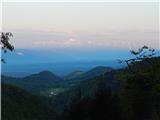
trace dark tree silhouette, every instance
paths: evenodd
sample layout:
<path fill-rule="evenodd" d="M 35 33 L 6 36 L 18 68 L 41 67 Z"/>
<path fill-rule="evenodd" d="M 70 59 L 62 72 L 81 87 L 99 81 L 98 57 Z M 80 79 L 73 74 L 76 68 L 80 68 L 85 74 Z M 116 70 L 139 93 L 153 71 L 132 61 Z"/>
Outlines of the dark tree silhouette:
<path fill-rule="evenodd" d="M 143 47 L 139 49 L 136 51 L 132 50 L 130 51 L 131 53 L 134 57 L 131 59 L 120 61 L 120 63 L 126 63 L 128 67 L 119 72 L 119 79 L 122 80 L 123 88 L 120 93 L 121 99 L 120 97 L 123 110 L 124 113 L 128 112 L 122 116 L 126 116 L 126 119 L 127 120 L 159 120 L 160 118 L 160 73 L 160 59 L 159 55 L 157 51 L 146 46 L 143 46 Z"/>
<path fill-rule="evenodd" d="M 136 51 L 134 50 L 130 50 L 130 52 L 134 57 L 130 59 L 124 60 L 118 60 L 119 63 L 123 63 L 127 64 L 127 65 L 129 69 L 130 71 L 131 69 L 131 67 L 134 63 L 142 61 L 148 63 L 149 64 L 153 64 L 152 61 L 152 59 L 150 58 L 156 57 L 157 53 L 158 52 L 154 49 L 144 45 L 144 46 Z"/>
<path fill-rule="evenodd" d="M 5 32 L 1 32 L 0 37 L 1 40 L 0 41 L 2 51 L 5 53 L 9 50 L 9 51 L 13 51 L 14 50 L 14 46 L 10 44 L 9 39 L 10 41 L 10 37 L 13 37 L 13 34 L 9 32 L 3 33 Z M 5 63 L 5 61 L 2 57 L 1 60 L 1 62 Z"/>

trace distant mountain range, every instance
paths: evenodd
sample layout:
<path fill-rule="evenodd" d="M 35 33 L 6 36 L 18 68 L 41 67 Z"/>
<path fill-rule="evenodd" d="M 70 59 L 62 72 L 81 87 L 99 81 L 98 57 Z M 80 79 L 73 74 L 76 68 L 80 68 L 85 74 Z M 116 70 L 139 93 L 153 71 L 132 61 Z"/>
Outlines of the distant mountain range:
<path fill-rule="evenodd" d="M 109 67 L 99 66 L 97 67 L 96 67 L 86 72 L 78 71 L 73 72 L 70 74 L 64 77 L 65 80 L 85 80 L 93 78 L 97 76 L 103 75 L 104 73 L 109 72 L 113 70 L 113 68 Z"/>
<path fill-rule="evenodd" d="M 55 82 L 60 82 L 62 79 L 58 76 L 49 71 L 43 71 L 36 74 L 33 74 L 29 76 L 23 78 L 24 81 L 27 82 L 39 82 L 37 83 L 44 82 L 50 84 L 57 83 Z"/>
<path fill-rule="evenodd" d="M 116 90 L 119 86 L 115 77 L 116 76 L 116 72 L 113 68 L 101 66 L 98 66 L 86 72 L 80 71 L 75 71 L 63 77 L 60 77 L 49 71 L 42 71 L 38 73 L 27 76 L 23 78 L 18 78 L 10 77 L 2 75 L 2 83 L 10 84 L 16 86 L 17 86 L 30 92 L 33 94 L 42 96 L 46 97 L 50 99 L 50 103 L 55 106 L 56 109 L 63 110 L 65 105 L 69 103 L 73 96 L 80 90 L 83 97 L 84 96 L 93 96 L 96 91 L 96 90 L 101 83 Z"/>
<path fill-rule="evenodd" d="M 140 70 L 144 77 L 143 78 L 147 78 L 145 83 L 148 83 L 148 79 L 152 81 L 151 75 L 154 75 L 154 79 L 156 79 L 155 88 L 157 88 L 158 79 L 159 77 L 155 72 L 157 68 L 159 73 L 159 66 L 159 62 L 157 62 L 160 58 L 153 58 L 151 63 L 149 65 L 148 61 L 138 62 L 131 64 L 132 68 L 130 72 L 129 68 L 115 69 L 109 67 L 99 66 L 85 72 L 83 71 L 75 71 L 65 76 L 61 77 L 49 71 L 42 71 L 38 73 L 27 76 L 22 78 L 18 78 L 6 76 L 2 75 L 2 80 L 1 78 L 2 86 L 2 108 L 3 106 L 2 115 L 2 119 L 5 118 L 11 120 L 22 120 L 23 118 L 27 120 L 51 120 L 55 118 L 55 115 L 61 114 L 63 112 L 68 110 L 72 107 L 72 103 L 77 104 L 73 101 L 79 101 L 85 98 L 94 99 L 99 90 L 107 88 L 107 91 L 111 91 L 115 96 L 119 95 L 120 97 L 122 94 L 122 100 L 125 95 L 118 91 L 122 90 L 128 86 L 124 87 L 123 83 L 127 79 L 125 77 L 123 81 L 118 81 L 118 78 L 124 77 L 123 75 L 127 76 L 132 74 L 132 71 L 138 71 L 135 75 L 139 74 L 139 70 Z M 134 80 L 137 80 L 135 85 L 139 84 L 143 86 L 141 81 L 138 80 L 144 80 L 138 77 Z M 133 86 L 133 88 L 138 96 L 142 94 L 137 93 L 137 89 Z M 153 68 L 146 69 L 153 63 Z M 138 89 L 138 92 L 141 92 L 141 90 L 146 91 L 146 89 Z M 143 73 L 144 69 L 148 76 L 145 77 L 146 74 Z M 14 118 L 8 118 L 11 116 L 17 116 Z M 121 99 L 117 99 L 116 104 Z M 146 88 L 148 89 L 148 84 L 146 84 Z M 142 104 L 144 100 L 147 103 L 143 98 L 142 101 Z M 135 102 L 139 102 L 139 98 L 138 101 L 136 100 Z M 54 110 L 57 112 L 55 114 Z M 50 116 L 52 118 L 47 118 Z M 147 71 L 150 70 L 152 71 Z M 55 108 L 53 109 L 50 108 Z"/>
<path fill-rule="evenodd" d="M 58 50 L 34 50 L 20 49 L 16 49 L 12 54 L 8 51 L 5 55 L 2 51 L 2 56 L 6 61 L 7 64 L 2 64 L 2 74 L 9 76 L 20 77 L 24 77 L 29 75 L 33 73 L 36 73 L 41 71 L 48 70 L 58 75 L 63 76 L 68 74 L 74 71 L 80 70 L 81 71 L 87 71 L 91 68 L 98 66 L 108 66 L 114 68 L 119 68 L 123 66 L 123 65 L 118 63 L 116 59 L 122 59 L 126 58 L 130 56 L 129 52 L 125 50 L 105 50 L 95 51 L 97 50 L 91 51 L 80 51 L 74 52 Z"/>
<path fill-rule="evenodd" d="M 4 53 L 2 52 L 3 59 L 4 58 L 6 58 L 8 64 L 25 64 L 46 63 L 59 62 L 64 63 L 69 62 L 74 63 L 72 62 L 97 61 L 108 61 L 108 60 L 112 61 L 117 59 L 129 57 L 130 55 L 130 53 L 126 50 L 109 49 L 103 50 L 93 50 L 89 51 L 87 48 L 87 51 L 80 50 L 76 51 L 72 51 L 68 49 L 69 50 L 57 49 L 56 48 L 52 50 L 47 50 L 25 49 L 15 49 L 15 52 L 11 52 L 13 53 L 11 55 L 10 52 Z"/>
<path fill-rule="evenodd" d="M 16 85 L 29 91 L 36 93 L 41 93 L 43 91 L 55 88 L 68 88 L 76 85 L 80 82 L 84 80 L 88 80 L 94 78 L 98 76 L 102 76 L 104 74 L 113 70 L 112 68 L 108 67 L 98 66 L 86 72 L 78 71 L 73 72 L 63 77 L 62 78 L 49 71 L 44 71 L 21 78 L 10 77 L 2 75 L 2 83 L 7 83 L 11 84 Z"/>

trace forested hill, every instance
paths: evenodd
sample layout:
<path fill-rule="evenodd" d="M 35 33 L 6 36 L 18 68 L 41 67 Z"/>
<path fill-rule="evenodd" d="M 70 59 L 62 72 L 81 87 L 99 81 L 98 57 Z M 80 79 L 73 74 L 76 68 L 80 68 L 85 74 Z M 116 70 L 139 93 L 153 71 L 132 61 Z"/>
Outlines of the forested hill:
<path fill-rule="evenodd" d="M 55 87 L 58 83 L 62 81 L 62 79 L 56 75 L 48 71 L 43 71 L 41 72 L 27 76 L 23 78 L 18 78 L 3 76 L 2 74 L 2 83 L 6 83 L 14 85 L 24 89 L 30 92 L 37 94 L 44 90 Z"/>
<path fill-rule="evenodd" d="M 88 72 L 84 72 L 78 71 L 80 72 L 74 72 L 68 75 L 63 77 L 65 80 L 87 80 L 95 77 L 104 75 L 104 74 L 113 70 L 114 70 L 114 69 L 110 67 L 98 66 L 92 69 L 87 71 Z"/>
<path fill-rule="evenodd" d="M 109 67 L 105 67 L 99 66 L 85 72 L 79 72 L 75 71 L 63 77 L 60 77 L 49 71 L 42 71 L 38 73 L 32 74 L 23 78 L 17 78 L 13 77 L 5 76 L 2 75 L 2 83 L 6 83 L 10 84 L 15 85 L 28 91 L 33 93 L 38 94 L 44 95 L 48 94 L 49 91 L 52 91 L 52 89 L 63 89 L 62 91 L 78 84 L 82 81 L 85 80 L 93 79 L 96 77 L 104 75 L 104 74 L 109 72 L 113 70 L 113 69 Z"/>
<path fill-rule="evenodd" d="M 54 120 L 56 117 L 56 115 L 52 108 L 48 107 L 46 103 L 42 102 L 42 100 L 38 97 L 29 93 L 22 89 L 14 86 L 2 83 L 1 97 L 2 113 L 2 120 Z"/>

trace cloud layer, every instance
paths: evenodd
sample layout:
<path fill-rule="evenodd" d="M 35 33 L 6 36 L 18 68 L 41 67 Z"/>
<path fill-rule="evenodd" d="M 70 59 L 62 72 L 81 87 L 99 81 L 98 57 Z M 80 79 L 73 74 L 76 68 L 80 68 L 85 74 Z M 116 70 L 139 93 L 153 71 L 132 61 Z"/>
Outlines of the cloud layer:
<path fill-rule="evenodd" d="M 80 48 L 78 49 L 89 48 L 98 49 L 105 48 L 124 49 L 129 49 L 138 48 L 144 45 L 146 45 L 155 48 L 159 48 L 159 35 L 158 31 L 120 31 L 122 32 L 114 31 L 110 31 L 102 33 L 75 33 L 55 32 L 41 32 L 43 31 L 37 32 L 34 31 L 30 32 L 24 32 L 20 31 L 22 32 L 17 32 L 13 33 L 14 35 L 13 41 L 16 47 L 19 48 L 44 48 L 42 49 L 53 48 Z"/>

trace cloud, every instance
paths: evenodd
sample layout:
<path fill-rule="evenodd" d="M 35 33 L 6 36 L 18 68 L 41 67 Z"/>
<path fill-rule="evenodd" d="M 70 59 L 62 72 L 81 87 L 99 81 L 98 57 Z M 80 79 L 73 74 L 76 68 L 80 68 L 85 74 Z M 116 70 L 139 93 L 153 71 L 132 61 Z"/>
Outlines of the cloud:
<path fill-rule="evenodd" d="M 93 48 L 97 49 L 102 48 L 127 49 L 136 49 L 142 47 L 144 44 L 153 48 L 159 48 L 159 35 L 158 37 L 159 32 L 155 30 L 149 30 L 123 31 L 118 30 L 116 31 L 108 31 L 93 33 L 76 33 L 70 34 L 58 32 L 53 33 L 43 32 L 31 32 L 19 33 L 19 32 L 14 34 L 14 38 L 13 43 L 16 47 L 17 48 L 37 48 L 39 49 L 44 48 L 42 49 L 49 48 L 53 49 L 56 48 L 77 48 L 81 49 L 85 48 L 90 49 L 88 48 Z"/>
<path fill-rule="evenodd" d="M 24 53 L 20 52 L 15 53 L 20 56 L 24 56 Z"/>
<path fill-rule="evenodd" d="M 158 33 L 154 32 L 143 32 L 139 31 L 135 32 L 118 32 L 102 34 L 77 34 L 70 36 L 71 35 L 66 36 L 67 38 L 68 39 L 62 38 L 58 40 L 55 36 L 55 38 L 51 39 L 34 40 L 33 43 L 35 46 L 51 47 L 72 47 L 91 48 L 89 47 L 96 48 L 125 48 L 130 49 L 139 48 L 145 45 L 155 48 L 159 47 L 158 44 L 159 43 L 158 38 Z M 73 36 L 75 37 L 72 37 Z"/>

